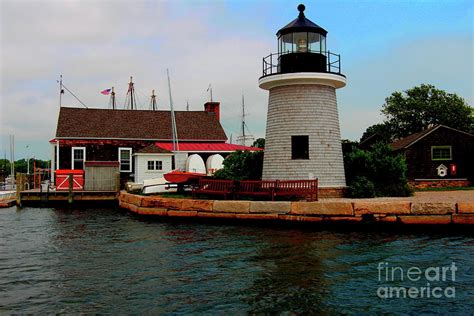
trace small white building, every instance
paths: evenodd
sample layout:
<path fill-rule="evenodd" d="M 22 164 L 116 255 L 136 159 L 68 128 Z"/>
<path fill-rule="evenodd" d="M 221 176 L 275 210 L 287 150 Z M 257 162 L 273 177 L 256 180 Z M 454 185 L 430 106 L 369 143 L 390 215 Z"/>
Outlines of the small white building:
<path fill-rule="evenodd" d="M 163 175 L 171 171 L 172 171 L 172 161 L 173 153 L 170 151 L 161 148 L 154 145 L 151 145 L 136 152 L 133 156 L 135 168 L 135 181 L 142 184 L 144 180 L 159 178 L 163 177 Z"/>

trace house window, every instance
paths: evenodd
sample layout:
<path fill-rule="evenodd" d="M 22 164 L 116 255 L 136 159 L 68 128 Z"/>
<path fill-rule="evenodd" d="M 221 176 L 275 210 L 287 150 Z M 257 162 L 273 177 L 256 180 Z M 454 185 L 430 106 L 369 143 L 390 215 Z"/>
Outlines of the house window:
<path fill-rule="evenodd" d="M 451 160 L 452 158 L 452 150 L 451 146 L 432 146 L 431 148 L 431 152 L 432 160 Z"/>
<path fill-rule="evenodd" d="M 309 136 L 291 136 L 291 148 L 292 150 L 291 154 L 292 154 L 291 158 L 294 159 L 309 159 Z"/>
<path fill-rule="evenodd" d="M 131 160 L 132 152 L 132 148 L 119 148 L 119 160 L 118 158 L 120 165 L 120 172 L 131 172 L 132 170 Z"/>
<path fill-rule="evenodd" d="M 162 166 L 162 161 L 155 161 L 155 169 L 161 171 L 163 169 Z"/>
<path fill-rule="evenodd" d="M 162 161 L 153 161 L 149 160 L 151 161 L 147 161 L 147 170 L 151 171 L 152 170 L 156 170 L 161 171 L 162 169 Z"/>
<path fill-rule="evenodd" d="M 86 148 L 84 147 L 72 147 L 72 169 L 84 169 L 84 164 L 86 157 Z"/>
<path fill-rule="evenodd" d="M 155 168 L 155 166 L 154 161 L 147 161 L 147 170 L 154 170 Z"/>

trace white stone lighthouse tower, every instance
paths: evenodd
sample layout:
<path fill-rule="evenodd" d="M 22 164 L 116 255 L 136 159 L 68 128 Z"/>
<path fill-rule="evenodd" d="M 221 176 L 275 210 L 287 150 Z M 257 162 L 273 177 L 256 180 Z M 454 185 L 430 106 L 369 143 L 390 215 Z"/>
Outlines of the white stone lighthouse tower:
<path fill-rule="evenodd" d="M 346 186 L 336 97 L 336 89 L 346 86 L 346 77 L 341 73 L 340 62 L 340 55 L 327 51 L 326 42 L 327 31 L 306 18 L 304 14 L 305 5 L 298 5 L 299 17 L 277 32 L 278 42 L 278 53 L 269 55 L 263 59 L 263 75 L 259 79 L 259 87 L 269 91 L 269 96 L 263 174 L 263 180 L 296 180 L 318 178 L 320 189 L 337 192 Z"/>

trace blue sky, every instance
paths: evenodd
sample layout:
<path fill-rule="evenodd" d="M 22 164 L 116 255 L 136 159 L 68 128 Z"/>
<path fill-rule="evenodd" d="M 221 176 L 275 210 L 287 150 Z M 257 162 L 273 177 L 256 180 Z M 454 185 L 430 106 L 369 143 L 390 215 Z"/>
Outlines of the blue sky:
<path fill-rule="evenodd" d="M 4 0 L 0 2 L 1 24 L 1 104 L 0 157 L 8 150 L 8 134 L 14 134 L 16 139 L 16 158 L 32 156 L 48 160 L 50 153 L 49 140 L 54 137 L 58 110 L 57 78 L 63 73 L 65 84 L 91 107 L 106 107 L 109 100 L 98 92 L 115 85 L 119 105 L 123 105 L 128 77 L 133 74 L 141 103 L 146 109 L 151 88 L 158 92 L 158 105 L 161 110 L 169 109 L 166 79 L 166 68 L 170 69 L 175 108 L 184 109 L 188 100 L 192 110 L 200 110 L 208 97 L 207 86 L 212 82 L 214 98 L 222 103 L 222 123 L 229 137 L 238 135 L 241 94 L 245 94 L 249 128 L 255 137 L 264 137 L 268 92 L 258 88 L 262 57 L 276 51 L 276 31 L 296 17 L 298 1 L 63 1 L 22 1 Z M 474 98 L 474 5 L 472 1 L 305 1 L 307 17 L 328 31 L 327 45 L 330 50 L 341 54 L 342 72 L 347 76 L 348 85 L 337 92 L 342 138 L 358 140 L 367 126 L 381 121 L 380 110 L 385 98 L 395 91 L 405 90 L 422 83 L 430 83 L 441 89 L 460 95 L 472 106 Z M 65 106 L 81 107 L 72 97 L 64 96 Z"/>

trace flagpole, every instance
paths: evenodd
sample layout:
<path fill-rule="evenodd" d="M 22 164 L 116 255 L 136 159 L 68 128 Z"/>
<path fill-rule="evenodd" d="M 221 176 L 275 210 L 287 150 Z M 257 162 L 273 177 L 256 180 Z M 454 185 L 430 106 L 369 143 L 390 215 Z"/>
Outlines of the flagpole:
<path fill-rule="evenodd" d="M 62 85 L 62 73 L 60 76 L 60 94 L 59 99 L 60 109 L 62 106 L 62 96 L 63 92 Z"/>

